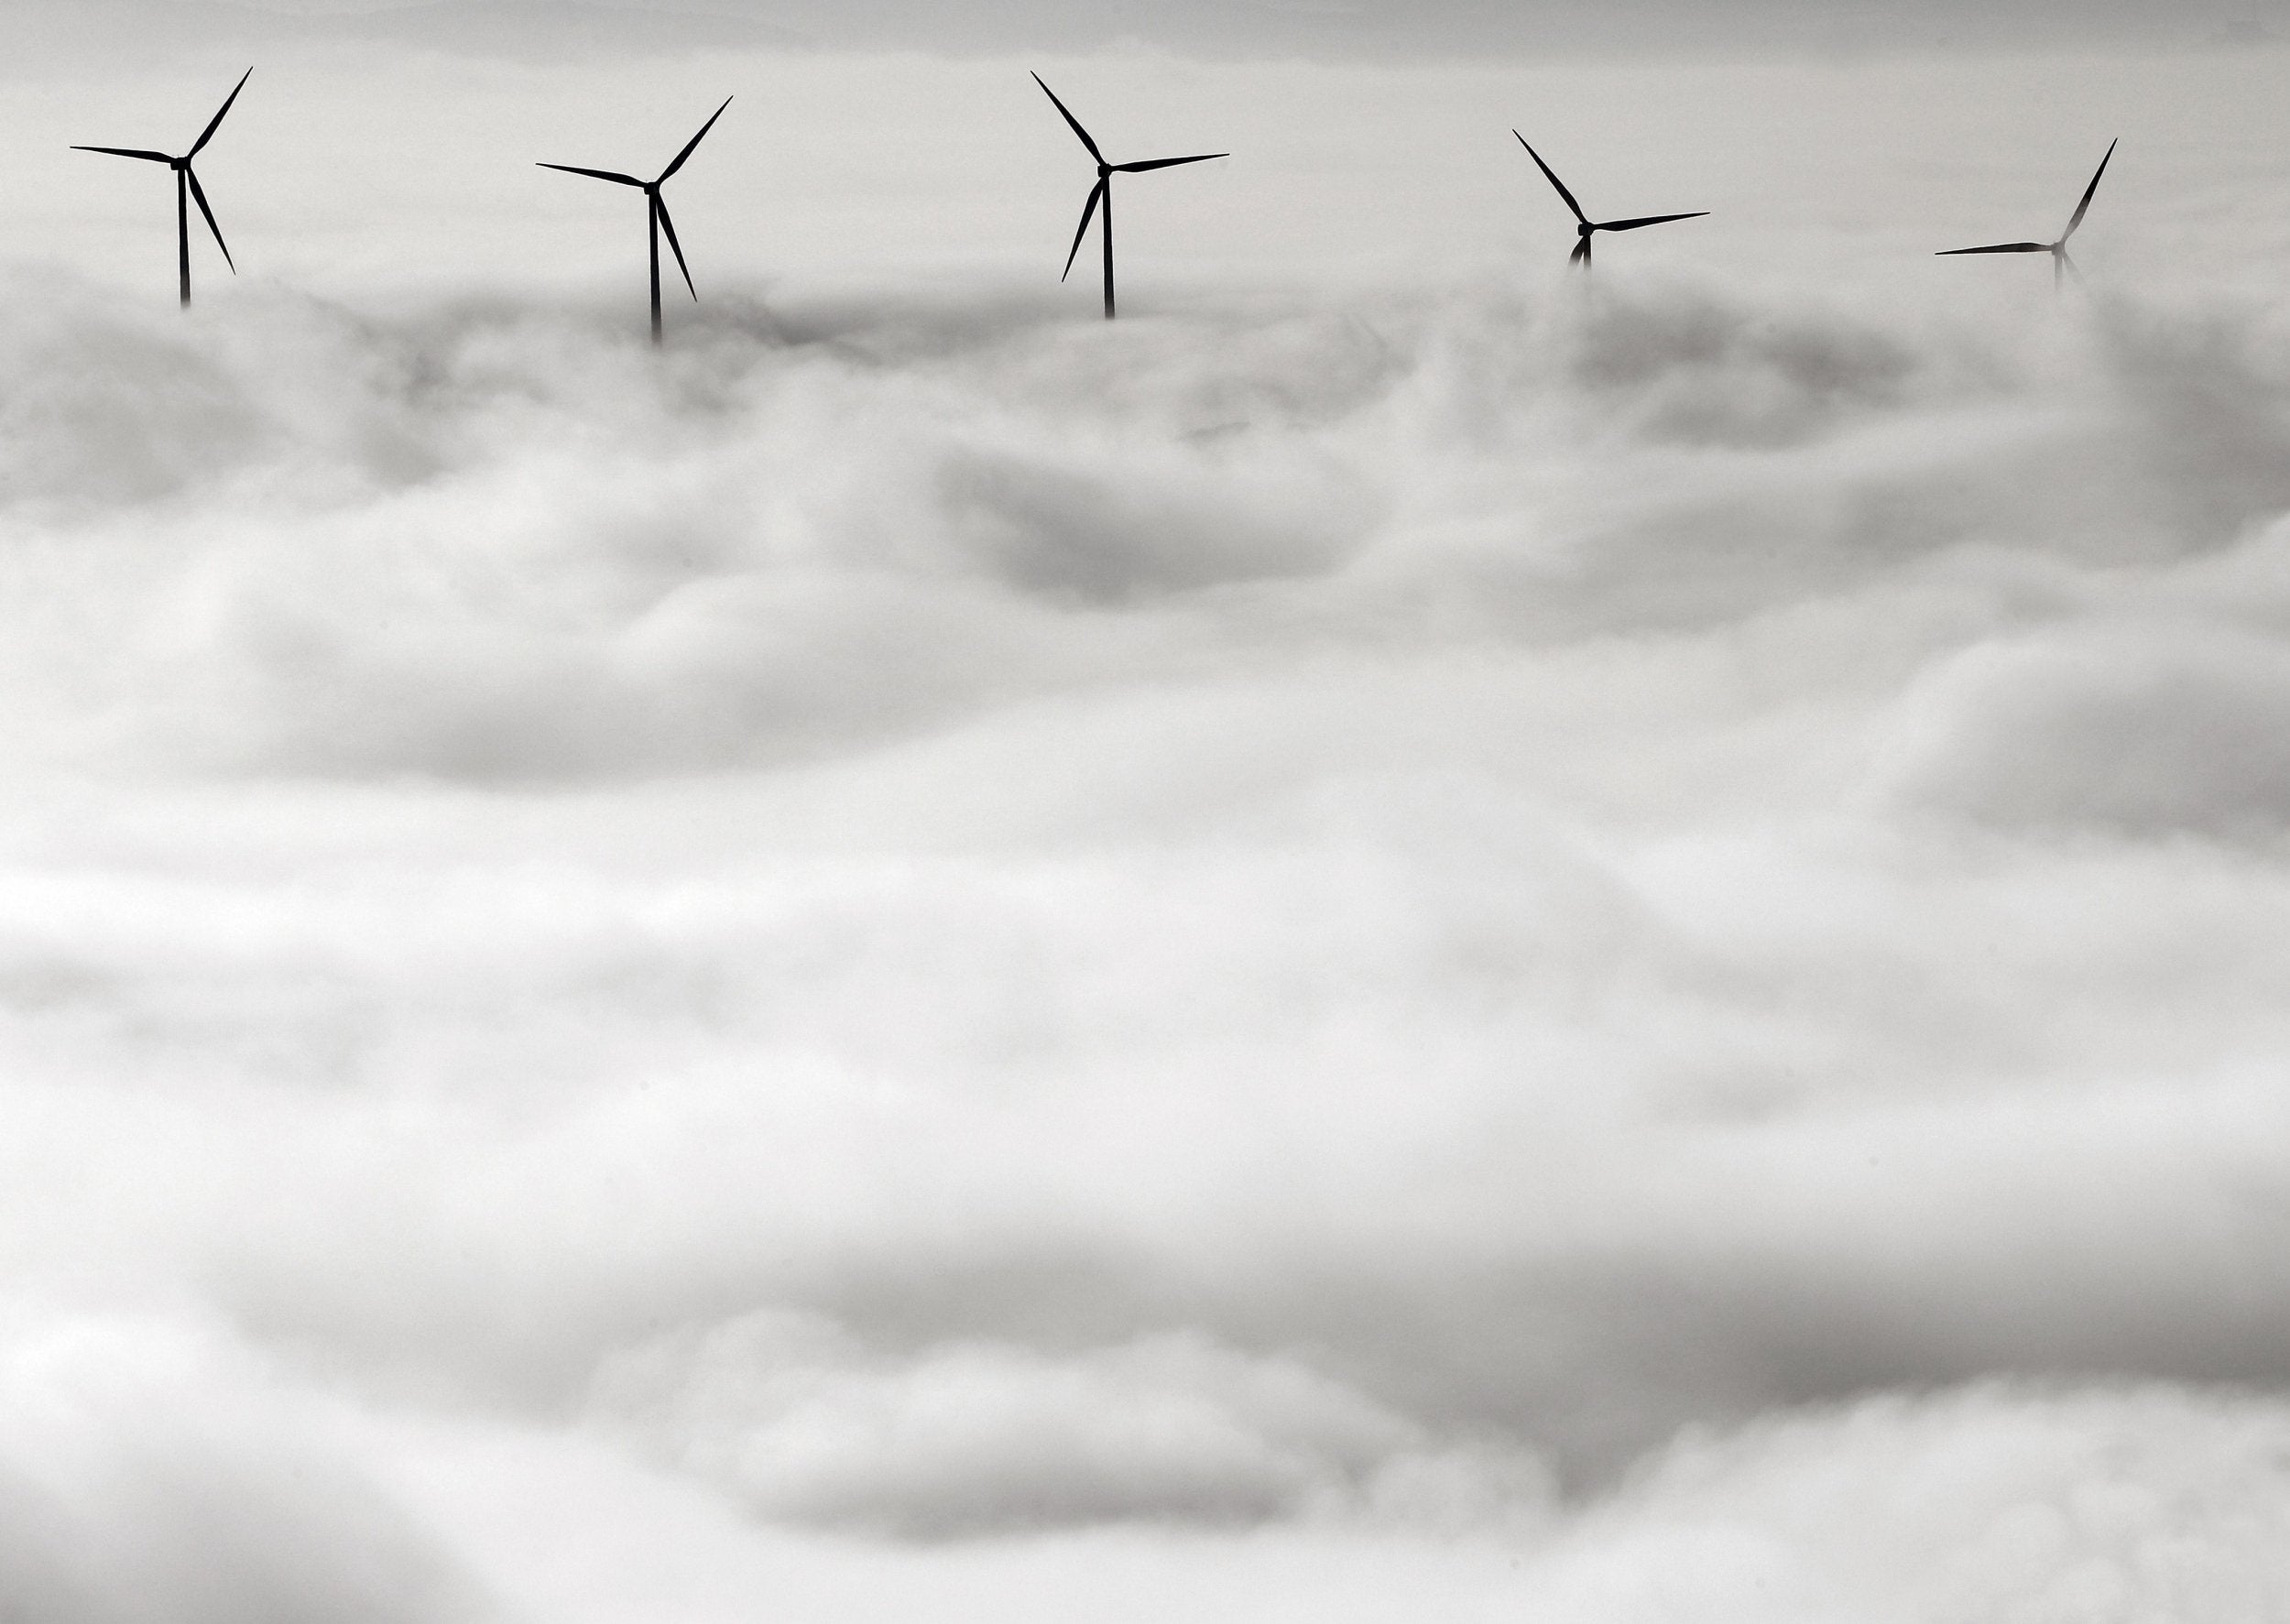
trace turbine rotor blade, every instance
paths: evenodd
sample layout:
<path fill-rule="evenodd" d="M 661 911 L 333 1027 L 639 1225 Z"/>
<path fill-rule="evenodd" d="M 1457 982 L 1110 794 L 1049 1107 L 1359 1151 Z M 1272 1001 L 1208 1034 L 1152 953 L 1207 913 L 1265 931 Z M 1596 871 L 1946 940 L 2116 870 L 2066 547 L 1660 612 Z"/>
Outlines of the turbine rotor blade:
<path fill-rule="evenodd" d="M 536 166 L 594 178 L 643 190 L 647 183 L 627 175 L 579 167 L 542 162 Z"/>
<path fill-rule="evenodd" d="M 1527 151 L 1580 223 L 1584 224 L 1592 223 L 1582 211 L 1574 196 L 1531 145 L 1514 128 L 1513 135 Z"/>
<path fill-rule="evenodd" d="M 656 195 L 654 200 L 659 218 L 692 297 L 697 302 L 696 289 L 693 285 L 663 196 Z"/>
<path fill-rule="evenodd" d="M 235 267 L 207 199 L 194 172 L 186 165 L 184 171 L 191 193 L 231 269 L 235 275 Z"/>
<path fill-rule="evenodd" d="M 1140 172 L 1230 157 L 1230 153 L 1217 153 L 1144 161 L 1110 166 L 1115 170 L 1120 172 Z"/>
<path fill-rule="evenodd" d="M 1586 234 L 1579 237 L 1576 245 L 1569 256 L 1568 264 L 1587 264 L 1590 257 L 1590 237 Z"/>
<path fill-rule="evenodd" d="M 2081 223 L 2114 150 L 2117 143 L 2111 140 L 2110 147 L 2094 174 L 2060 240 L 2063 244 L 2072 235 Z"/>
<path fill-rule="evenodd" d="M 171 165 L 177 160 L 170 155 L 144 149 L 125 149 L 94 146 L 74 146 L 70 149 L 88 151 L 160 162 Z"/>
<path fill-rule="evenodd" d="M 2027 242 L 2016 243 L 1977 246 L 1956 250 L 1939 251 L 1936 256 L 1945 256 L 1984 254 L 2052 252 L 2054 245 Z"/>
<path fill-rule="evenodd" d="M 1613 232 L 1626 231 L 1664 223 L 1706 216 L 1711 212 L 1702 211 L 1689 213 L 1635 218 L 1620 221 L 1597 223 L 1596 229 Z"/>
<path fill-rule="evenodd" d="M 2084 279 L 2072 259 L 2063 248 L 2056 256 L 2056 266 L 2066 272 L 2067 277 L 2075 280 L 2079 287 L 2084 286 Z"/>
<path fill-rule="evenodd" d="M 659 178 L 655 185 L 661 183 L 677 173 L 707 133 L 727 107 L 732 97 L 727 96 L 725 101 L 679 153 Z"/>
<path fill-rule="evenodd" d="M 1064 268 L 1061 275 L 1061 282 L 1066 279 L 1099 203 L 1107 194 L 1109 182 L 1101 177 L 1090 193 Z"/>
<path fill-rule="evenodd" d="M 1033 74 L 1036 82 L 1043 90 L 1096 161 L 1102 164 L 1106 161 L 1096 143 L 1065 105 L 1049 88 L 1037 72 Z"/>
<path fill-rule="evenodd" d="M 251 66 L 238 82 L 187 154 L 186 158 L 195 158 L 213 136 L 227 114 L 252 71 Z"/>

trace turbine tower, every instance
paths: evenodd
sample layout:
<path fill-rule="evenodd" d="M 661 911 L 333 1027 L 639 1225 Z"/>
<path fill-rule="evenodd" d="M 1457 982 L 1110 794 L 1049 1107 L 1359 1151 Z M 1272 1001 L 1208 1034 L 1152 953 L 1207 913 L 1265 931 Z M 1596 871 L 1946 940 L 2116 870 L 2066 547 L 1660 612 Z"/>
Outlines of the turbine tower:
<path fill-rule="evenodd" d="M 1067 278 L 1094 216 L 1102 202 L 1104 212 L 1102 236 L 1105 317 L 1112 321 L 1116 313 L 1114 278 L 1111 177 L 1116 173 L 1146 171 L 1228 157 L 1227 152 L 1117 164 L 1108 163 L 1089 134 L 1036 72 L 1033 76 L 1096 163 L 1097 181 L 1089 195 L 1061 281 Z"/>
<path fill-rule="evenodd" d="M 2053 258 L 2056 290 L 2062 285 L 2064 274 L 2075 272 L 2073 264 L 2066 252 L 2066 243 L 2082 223 L 2117 143 L 2112 140 L 2059 239 L 2051 243 L 2024 242 L 1985 245 L 1939 252 L 1936 256 L 2012 253 L 2048 253 Z"/>
<path fill-rule="evenodd" d="M 649 182 L 625 174 L 562 164 L 540 163 L 537 166 L 590 177 L 638 189 L 647 196 L 649 252 L 650 329 L 653 343 L 660 344 L 662 337 L 660 256 L 660 239 L 663 229 L 693 300 L 697 298 L 660 187 L 678 172 L 734 98 L 728 97 L 658 177 Z"/>
<path fill-rule="evenodd" d="M 234 275 L 235 267 L 205 195 L 191 166 L 194 158 L 211 140 L 252 71 L 249 68 L 187 153 L 179 157 L 153 150 L 77 145 L 71 148 L 168 164 L 176 175 L 179 251 L 180 304 L 188 309 L 191 296 L 187 199 L 195 202 Z"/>
<path fill-rule="evenodd" d="M 1592 263 L 1592 235 L 1598 231 L 1619 232 L 1681 220 L 1706 216 L 1709 212 L 1704 211 L 1593 223 L 1584 213 L 1571 192 L 1529 143 L 1514 129 L 1513 134 L 1572 212 L 1577 222 L 1578 242 L 1569 256 L 1569 264 L 1580 264 L 1587 270 Z"/>

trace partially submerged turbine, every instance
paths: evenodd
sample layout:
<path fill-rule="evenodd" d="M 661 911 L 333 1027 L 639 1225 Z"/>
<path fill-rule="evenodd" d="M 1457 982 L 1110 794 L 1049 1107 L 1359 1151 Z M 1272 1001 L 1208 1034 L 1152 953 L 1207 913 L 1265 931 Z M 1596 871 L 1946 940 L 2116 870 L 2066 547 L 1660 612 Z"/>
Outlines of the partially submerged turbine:
<path fill-rule="evenodd" d="M 1703 211 L 1594 223 L 1584 213 L 1574 196 L 1531 145 L 1514 129 L 1513 133 L 1576 218 L 1578 241 L 1569 258 L 1569 264 L 1581 264 L 1587 270 L 1592 263 L 1592 238 L 1597 231 L 1619 232 L 1671 222 L 1705 216 L 1710 212 Z"/>
<path fill-rule="evenodd" d="M 1139 172 L 1199 162 L 1229 156 L 1226 153 L 1197 155 L 1120 164 L 1108 164 L 1092 137 L 1037 73 L 1033 75 L 1096 164 L 1097 179 L 1086 202 L 1061 281 L 1067 278 L 1095 214 L 1102 202 L 1104 213 L 1102 234 L 1105 318 L 1111 320 L 1116 315 L 1113 260 L 1111 177 L 1116 173 Z"/>
<path fill-rule="evenodd" d="M 2082 223 L 2117 144 L 2112 140 L 2059 239 L 2051 243 L 2024 242 L 1985 245 L 1939 252 L 1936 256 L 1968 255 L 2046 252 L 2052 256 L 2056 289 L 2060 288 L 2065 273 L 2077 273 L 2066 251 L 2066 243 Z"/>
<path fill-rule="evenodd" d="M 75 145 L 72 148 L 169 164 L 176 178 L 179 248 L 180 304 L 187 309 L 191 299 L 187 199 L 195 202 L 234 275 L 235 267 L 205 195 L 192 169 L 192 160 L 211 140 L 252 71 L 248 69 L 187 153 L 179 157 L 151 150 Z"/>
<path fill-rule="evenodd" d="M 693 300 L 698 299 L 660 189 L 681 169 L 734 98 L 728 97 L 658 177 L 649 181 L 616 172 L 551 163 L 540 163 L 536 166 L 590 177 L 638 189 L 647 196 L 649 260 L 650 331 L 654 344 L 661 343 L 662 327 L 659 245 L 663 229 Z"/>

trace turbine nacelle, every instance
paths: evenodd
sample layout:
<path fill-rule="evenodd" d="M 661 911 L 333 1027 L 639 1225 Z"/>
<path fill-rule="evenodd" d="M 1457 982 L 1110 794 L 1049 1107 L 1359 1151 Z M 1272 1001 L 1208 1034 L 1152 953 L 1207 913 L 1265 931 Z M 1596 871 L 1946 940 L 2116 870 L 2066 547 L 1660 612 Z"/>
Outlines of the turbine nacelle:
<path fill-rule="evenodd" d="M 660 287 L 659 237 L 664 232 L 691 296 L 696 302 L 697 295 L 661 188 L 678 172 L 735 98 L 727 97 L 659 176 L 649 181 L 616 171 L 543 162 L 536 166 L 589 177 L 638 190 L 647 197 L 649 240 L 651 336 L 656 344 L 662 341 L 662 323 Z"/>
<path fill-rule="evenodd" d="M 1569 263 L 1591 266 L 1593 237 L 1598 231 L 1619 232 L 1707 215 L 1708 211 L 1701 211 L 1595 223 L 1587 216 L 1569 190 L 1522 136 L 1514 129 L 1513 134 L 1576 218 L 1577 245 L 1569 256 Z"/>
<path fill-rule="evenodd" d="M 1112 217 L 1111 179 L 1116 173 L 1135 173 L 1221 158 L 1230 154 L 1219 153 L 1114 164 L 1106 159 L 1094 139 L 1037 73 L 1032 75 L 1095 161 L 1096 180 L 1086 202 L 1061 279 L 1065 281 L 1101 202 L 1105 211 L 1102 229 L 1105 316 L 1109 320 L 1116 316 L 1111 226 Z"/>
<path fill-rule="evenodd" d="M 1937 251 L 1937 256 L 2017 253 L 2045 253 L 2051 256 L 2055 272 L 2055 287 L 2062 286 L 2066 275 L 2073 275 L 2081 279 L 2066 248 L 2068 241 L 2082 223 L 2118 142 L 2112 140 L 2059 239 L 2049 243 L 2024 242 L 1980 245 L 1958 250 Z"/>
<path fill-rule="evenodd" d="M 190 253 L 187 201 L 195 202 L 234 275 L 235 265 L 192 166 L 195 158 L 212 139 L 253 71 L 250 66 L 187 153 L 180 156 L 146 149 L 130 149 L 96 146 L 76 146 L 72 148 L 166 164 L 177 177 L 180 303 L 187 308 L 191 301 Z"/>

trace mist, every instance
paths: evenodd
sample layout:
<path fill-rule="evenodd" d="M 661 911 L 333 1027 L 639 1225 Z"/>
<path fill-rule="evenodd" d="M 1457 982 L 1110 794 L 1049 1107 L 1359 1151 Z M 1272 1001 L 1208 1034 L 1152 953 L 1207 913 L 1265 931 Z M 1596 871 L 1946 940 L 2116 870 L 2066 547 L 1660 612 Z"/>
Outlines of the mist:
<path fill-rule="evenodd" d="M 5 120 L 59 150 L 5 180 L 39 244 L 0 271 L 0 1593 L 43 1621 L 1285 1617 L 2246 1619 L 2285 1608 L 2290 997 L 2290 331 L 2275 284 L 2270 54 L 1432 67 L 703 52 L 605 66 L 303 45 L 259 71 L 202 167 L 244 275 L 197 245 L 198 304 L 177 313 L 160 189 L 64 143 L 187 139 L 213 109 L 202 64 L 25 80 Z M 1236 153 L 1124 191 L 1121 322 L 1054 272 L 1090 174 L 1026 66 L 1126 147 Z M 675 200 L 700 291 L 646 344 L 638 214 L 535 160 L 654 167 L 736 91 Z M 1595 281 L 1565 275 L 1568 222 L 1509 135 L 1518 124 L 1590 201 L 1713 214 L 1603 244 Z M 2119 133 L 2066 293 L 2039 260 L 1935 260 L 1934 249 L 2055 230 Z"/>

